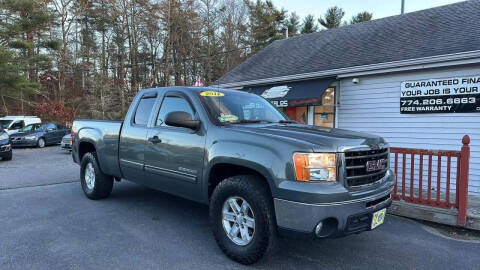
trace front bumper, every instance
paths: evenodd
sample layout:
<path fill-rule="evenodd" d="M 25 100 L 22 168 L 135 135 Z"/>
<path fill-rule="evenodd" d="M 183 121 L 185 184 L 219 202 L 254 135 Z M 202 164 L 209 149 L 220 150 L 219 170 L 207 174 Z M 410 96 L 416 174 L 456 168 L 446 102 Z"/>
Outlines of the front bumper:
<path fill-rule="evenodd" d="M 36 146 L 37 144 L 37 140 L 28 140 L 21 138 L 19 139 L 13 139 L 11 140 L 12 144 L 13 147 L 22 146 Z"/>
<path fill-rule="evenodd" d="M 8 144 L 0 145 L 0 158 L 8 157 L 11 154 L 12 150 L 11 145 L 9 142 Z"/>
<path fill-rule="evenodd" d="M 278 198 L 274 198 L 274 204 L 277 222 L 280 232 L 287 232 L 291 234 L 310 234 L 318 237 L 316 230 L 317 225 L 321 222 L 330 226 L 328 233 L 321 233 L 322 237 L 333 237 L 340 236 L 352 233 L 356 233 L 370 229 L 371 217 L 374 212 L 387 207 L 391 205 L 392 201 L 391 196 L 393 189 L 394 178 L 393 173 L 389 172 L 385 177 L 382 185 L 377 187 L 375 192 L 369 191 L 366 196 L 361 196 L 357 198 L 343 201 L 334 201 L 318 203 L 308 203 L 289 200 Z M 326 195 L 324 193 L 322 197 L 336 197 L 335 194 Z"/>
<path fill-rule="evenodd" d="M 72 150 L 71 146 L 69 142 L 68 143 L 64 143 L 62 140 L 61 145 L 61 149 L 66 150 L 72 151 L 70 150 Z"/>

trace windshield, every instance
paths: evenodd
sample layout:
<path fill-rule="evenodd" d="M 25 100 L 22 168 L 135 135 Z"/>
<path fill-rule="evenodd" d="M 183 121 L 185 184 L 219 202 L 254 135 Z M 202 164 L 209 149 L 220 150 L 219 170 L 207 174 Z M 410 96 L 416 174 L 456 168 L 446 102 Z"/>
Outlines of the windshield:
<path fill-rule="evenodd" d="M 8 126 L 13 120 L 0 120 L 0 128 L 7 128 Z"/>
<path fill-rule="evenodd" d="M 32 124 L 28 125 L 21 129 L 20 132 L 27 132 L 36 130 L 40 128 L 41 124 Z"/>
<path fill-rule="evenodd" d="M 264 122 L 269 123 L 285 121 L 289 119 L 279 111 L 271 103 L 259 96 L 253 94 L 229 91 L 222 92 L 212 91 L 203 91 L 198 93 L 200 98 L 211 118 L 215 120 L 219 124 L 259 123 Z"/>

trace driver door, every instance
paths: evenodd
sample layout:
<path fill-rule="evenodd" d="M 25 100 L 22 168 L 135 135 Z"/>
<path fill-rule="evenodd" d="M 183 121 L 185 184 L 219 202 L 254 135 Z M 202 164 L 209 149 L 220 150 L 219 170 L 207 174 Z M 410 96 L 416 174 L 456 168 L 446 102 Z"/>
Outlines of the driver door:
<path fill-rule="evenodd" d="M 58 136 L 56 130 L 57 132 L 57 128 L 55 124 L 51 123 L 49 124 L 48 124 L 45 131 L 45 136 L 44 134 L 46 144 L 52 144 L 56 142 L 56 137 Z"/>
<path fill-rule="evenodd" d="M 171 193 L 188 198 L 199 200 L 201 199 L 201 184 L 199 180 L 202 174 L 206 133 L 203 127 L 196 130 L 186 128 L 169 126 L 164 123 L 165 118 L 168 113 L 175 111 L 182 111 L 191 114 L 193 120 L 198 117 L 195 109 L 187 96 L 182 93 L 176 93 L 169 92 L 163 98 L 161 105 L 152 125 L 148 130 L 147 140 L 145 150 L 145 169 L 146 177 L 149 186 Z"/>

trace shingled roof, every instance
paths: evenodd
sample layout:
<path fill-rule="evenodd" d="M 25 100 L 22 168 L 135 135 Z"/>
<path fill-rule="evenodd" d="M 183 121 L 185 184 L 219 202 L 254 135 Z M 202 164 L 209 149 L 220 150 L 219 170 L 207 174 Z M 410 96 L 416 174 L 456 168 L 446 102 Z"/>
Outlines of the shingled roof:
<path fill-rule="evenodd" d="M 274 42 L 222 77 L 217 83 L 221 85 L 235 83 L 336 69 L 421 58 L 480 50 L 480 1 L 473 0 L 385 18 L 310 34 L 301 35 Z"/>

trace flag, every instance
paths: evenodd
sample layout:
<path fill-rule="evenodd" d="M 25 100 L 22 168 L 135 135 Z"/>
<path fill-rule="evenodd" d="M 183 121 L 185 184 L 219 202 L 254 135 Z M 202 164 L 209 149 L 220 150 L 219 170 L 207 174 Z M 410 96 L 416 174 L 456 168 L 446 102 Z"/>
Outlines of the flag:
<path fill-rule="evenodd" d="M 196 80 L 196 82 L 194 84 L 195 87 L 203 87 L 204 86 L 199 77 L 197 75 Z"/>

